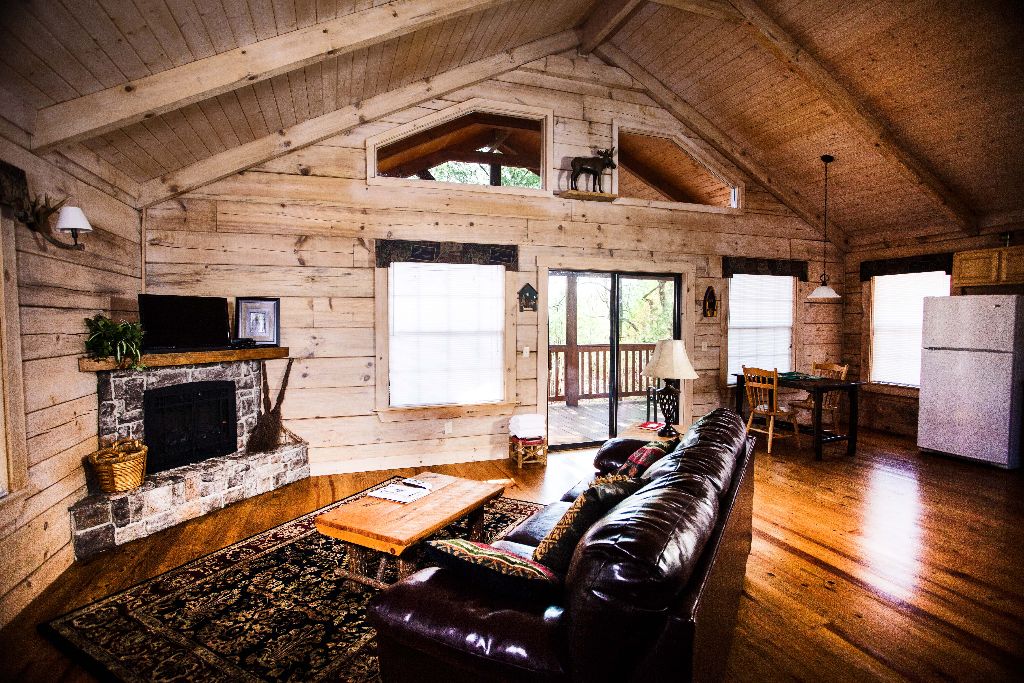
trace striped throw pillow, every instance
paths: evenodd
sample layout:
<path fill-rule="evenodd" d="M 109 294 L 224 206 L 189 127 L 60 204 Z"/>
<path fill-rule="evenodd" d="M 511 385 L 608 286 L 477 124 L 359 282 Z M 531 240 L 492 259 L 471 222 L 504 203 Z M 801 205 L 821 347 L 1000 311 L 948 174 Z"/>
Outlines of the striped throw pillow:
<path fill-rule="evenodd" d="M 428 541 L 427 545 L 433 558 L 441 565 L 482 581 L 493 588 L 520 595 L 524 593 L 546 594 L 560 585 L 560 580 L 550 569 L 539 563 L 507 551 L 482 543 L 459 539 Z"/>

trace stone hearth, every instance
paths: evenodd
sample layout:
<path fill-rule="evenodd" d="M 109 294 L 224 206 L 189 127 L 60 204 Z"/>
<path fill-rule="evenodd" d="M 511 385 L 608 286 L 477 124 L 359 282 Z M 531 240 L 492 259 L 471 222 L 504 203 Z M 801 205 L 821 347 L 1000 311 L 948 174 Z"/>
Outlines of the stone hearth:
<path fill-rule="evenodd" d="M 97 372 L 99 408 L 98 431 L 101 443 L 127 437 L 145 440 L 143 400 L 146 390 L 194 382 L 229 380 L 234 382 L 237 417 L 237 452 L 147 475 L 142 486 L 131 491 L 112 494 L 100 493 L 90 471 L 88 478 L 90 495 L 70 508 L 73 541 L 76 557 L 82 559 L 224 507 L 232 503 L 264 493 L 309 476 L 308 450 L 305 443 L 285 444 L 270 452 L 249 454 L 243 450 L 256 423 L 260 402 L 261 384 L 260 363 L 254 359 L 202 364 L 152 367 L 139 371 L 117 370 Z"/>
<path fill-rule="evenodd" d="M 147 477 L 142 486 L 129 492 L 91 495 L 70 508 L 76 558 L 81 559 L 219 509 L 233 503 L 277 488 L 309 476 L 309 467 L 306 443 L 283 445 L 272 452 L 254 454 L 238 453 L 208 459 L 200 463 L 165 471 Z"/>

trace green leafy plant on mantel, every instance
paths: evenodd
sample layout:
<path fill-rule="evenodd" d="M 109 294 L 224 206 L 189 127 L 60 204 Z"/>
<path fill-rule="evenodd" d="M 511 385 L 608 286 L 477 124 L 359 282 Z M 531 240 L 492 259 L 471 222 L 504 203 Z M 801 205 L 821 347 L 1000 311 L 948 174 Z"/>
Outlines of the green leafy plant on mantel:
<path fill-rule="evenodd" d="M 92 358 L 104 358 L 113 357 L 119 367 L 135 370 L 146 369 L 142 362 L 142 338 L 144 333 L 140 323 L 123 321 L 117 322 L 103 315 L 99 314 L 91 318 L 86 318 L 85 322 L 89 335 L 85 344 L 87 351 Z"/>

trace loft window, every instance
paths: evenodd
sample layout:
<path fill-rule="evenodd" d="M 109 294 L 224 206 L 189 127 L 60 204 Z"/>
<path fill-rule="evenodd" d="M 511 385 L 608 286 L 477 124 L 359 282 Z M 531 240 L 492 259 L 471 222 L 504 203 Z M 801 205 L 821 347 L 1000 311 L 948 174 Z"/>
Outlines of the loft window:
<path fill-rule="evenodd" d="M 738 208 L 740 187 L 730 182 L 674 139 L 657 135 L 619 129 L 617 137 L 618 163 L 617 194 L 621 197 L 645 200 L 694 204 L 725 208 Z"/>
<path fill-rule="evenodd" d="M 544 119 L 522 117 L 505 114 L 475 111 L 425 127 L 420 126 L 398 139 L 376 146 L 376 176 L 471 185 L 542 189 L 543 143 Z"/>

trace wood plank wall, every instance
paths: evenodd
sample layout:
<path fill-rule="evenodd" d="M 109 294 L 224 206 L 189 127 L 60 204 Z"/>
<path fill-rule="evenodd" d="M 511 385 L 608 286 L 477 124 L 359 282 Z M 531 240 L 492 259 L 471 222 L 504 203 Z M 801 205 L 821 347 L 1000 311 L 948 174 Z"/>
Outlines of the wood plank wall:
<path fill-rule="evenodd" d="M 362 127 L 149 209 L 144 216 L 147 290 L 151 292 L 238 296 L 282 296 L 282 336 L 297 358 L 284 409 L 289 427 L 309 441 L 314 474 L 501 457 L 506 446 L 507 416 L 454 419 L 452 433 L 444 434 L 444 421 L 382 422 L 374 415 L 373 238 L 423 239 L 516 244 L 521 246 L 519 283 L 536 283 L 538 256 L 565 256 L 693 262 L 697 267 L 694 307 L 709 284 L 722 294 L 721 256 L 730 255 L 811 259 L 814 278 L 820 267 L 821 243 L 818 234 L 759 188 L 748 183 L 746 213 L 716 213 L 594 203 L 439 188 L 424 181 L 422 189 L 365 184 L 365 138 L 473 97 L 551 108 L 555 114 L 554 153 L 559 189 L 568 185 L 569 158 L 611 146 L 612 119 L 629 120 L 685 134 L 674 119 L 654 103 L 628 75 L 595 59 L 550 57 L 503 76 Z M 798 313 L 799 367 L 809 369 L 812 360 L 837 360 L 841 342 L 840 305 L 802 304 Z M 695 385 L 694 412 L 699 415 L 724 401 L 719 372 L 725 316 L 697 322 L 694 364 L 701 376 Z M 517 358 L 516 383 L 520 411 L 537 412 L 537 357 Z M 517 347 L 538 348 L 537 314 L 519 313 L 516 326 Z M 272 387 L 280 380 L 281 362 L 271 369 Z M 830 248 L 833 273 L 838 270 L 838 253 Z"/>
<path fill-rule="evenodd" d="M 858 233 L 845 259 L 844 280 L 842 358 L 851 364 L 850 376 L 865 379 L 867 344 L 866 336 L 865 303 L 866 289 L 859 280 L 860 262 L 869 260 L 961 251 L 1000 245 L 999 233 L 1012 229 L 1020 230 L 1022 226 L 1018 225 L 985 228 L 981 234 L 974 236 L 954 235 L 945 230 L 924 227 L 904 233 L 897 238 L 890 233 Z M 917 390 L 887 387 L 864 387 L 861 396 L 859 415 L 860 423 L 868 428 L 909 436 L 917 436 L 918 405 Z"/>
<path fill-rule="evenodd" d="M 84 351 L 84 318 L 100 312 L 130 319 L 136 315 L 136 295 L 142 286 L 140 212 L 31 153 L 7 136 L 0 136 L 0 158 L 27 171 L 30 193 L 58 198 L 69 196 L 68 204 L 82 207 L 96 231 L 84 237 L 86 252 L 60 250 L 37 238 L 19 223 L 16 227 L 17 282 L 20 300 L 25 408 L 27 425 L 28 487 L 0 500 L 0 625 L 4 624 L 73 562 L 68 508 L 86 493 L 82 458 L 97 447 L 97 403 L 95 375 L 78 372 L 77 357 Z M 80 170 L 82 178 L 91 174 Z"/>

